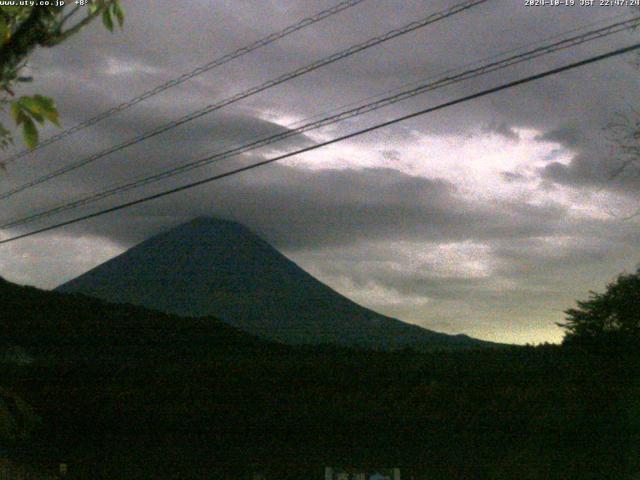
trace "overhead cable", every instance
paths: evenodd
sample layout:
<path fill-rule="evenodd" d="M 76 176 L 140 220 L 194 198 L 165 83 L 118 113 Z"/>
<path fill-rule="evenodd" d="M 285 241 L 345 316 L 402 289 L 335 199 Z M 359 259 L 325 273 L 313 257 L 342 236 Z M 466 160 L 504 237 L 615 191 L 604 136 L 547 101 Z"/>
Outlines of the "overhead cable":
<path fill-rule="evenodd" d="M 386 97 L 321 119 L 278 134 L 265 137 L 225 151 L 212 154 L 204 158 L 194 161 L 121 185 L 51 208 L 0 224 L 0 229 L 8 228 L 22 225 L 66 211 L 84 206 L 106 198 L 199 168 L 209 164 L 231 158 L 250 151 L 314 130 L 359 116 L 434 90 L 484 75 L 549 54 L 640 26 L 640 16 L 634 18 L 622 21 L 523 52 L 453 75 L 447 75 L 437 80 Z"/>
<path fill-rule="evenodd" d="M 4 160 L 0 163 L 6 165 L 28 155 L 33 152 L 59 141 L 79 131 L 94 125 L 143 101 L 162 92 L 179 85 L 201 74 L 212 70 L 233 60 L 277 41 L 287 36 L 361 3 L 367 0 L 345 0 L 312 16 L 303 19 L 298 22 L 227 54 L 153 88 L 127 101 L 113 107 L 95 116 L 39 142 L 35 149 L 25 149 Z"/>
<path fill-rule="evenodd" d="M 490 0 L 469 0 L 453 6 L 445 10 L 431 14 L 419 20 L 411 22 L 403 27 L 392 30 L 382 35 L 374 37 L 362 43 L 353 46 L 256 86 L 189 114 L 109 148 L 36 178 L 10 190 L 0 194 L 0 201 L 16 194 L 92 163 L 107 156 L 125 149 L 230 105 L 301 76 L 375 46 L 442 20 L 484 3 Z"/>
<path fill-rule="evenodd" d="M 502 91 L 580 67 L 625 54 L 640 49 L 640 42 L 632 45 L 595 56 L 513 81 L 488 89 L 409 114 L 317 144 L 242 167 L 230 171 L 176 187 L 168 190 L 114 206 L 89 214 L 78 217 L 12 237 L 0 241 L 0 245 L 12 242 L 83 221 L 127 208 L 190 189 L 279 161 L 368 133 L 414 118 Z"/>

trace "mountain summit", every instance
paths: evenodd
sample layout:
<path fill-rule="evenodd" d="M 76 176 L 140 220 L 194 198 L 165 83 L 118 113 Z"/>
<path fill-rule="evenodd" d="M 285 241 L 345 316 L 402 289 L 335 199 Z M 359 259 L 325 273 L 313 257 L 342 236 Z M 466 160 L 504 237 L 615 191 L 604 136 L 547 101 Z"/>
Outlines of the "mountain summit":
<path fill-rule="evenodd" d="M 325 343 L 381 349 L 393 349 L 407 347 L 469 346 L 484 343 L 462 335 L 452 336 L 434 332 L 387 317 L 360 306 L 311 276 L 247 228 L 235 222 L 210 218 L 197 218 L 141 243 L 117 257 L 58 287 L 58 291 L 70 293 L 76 292 L 119 303 L 129 303 L 180 315 L 193 316 L 213 315 L 236 327 L 265 338 L 292 344 L 316 344 Z"/>

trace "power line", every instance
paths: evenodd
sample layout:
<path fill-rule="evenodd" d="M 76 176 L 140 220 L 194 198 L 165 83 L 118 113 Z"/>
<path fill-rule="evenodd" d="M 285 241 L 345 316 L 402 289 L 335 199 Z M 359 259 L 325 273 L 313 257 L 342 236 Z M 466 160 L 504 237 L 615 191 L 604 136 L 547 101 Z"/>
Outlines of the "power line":
<path fill-rule="evenodd" d="M 364 114 L 429 91 L 492 72 L 560 50 L 593 40 L 637 26 L 640 16 L 632 19 L 617 23 L 538 48 L 452 76 L 447 77 L 382 99 L 299 127 L 280 134 L 269 136 L 233 149 L 218 153 L 200 160 L 182 165 L 178 167 L 119 186 L 89 196 L 63 205 L 0 225 L 0 229 L 24 224 L 97 201 L 129 190 L 180 174 L 216 161 L 220 161 L 290 137 L 302 133 Z"/>
<path fill-rule="evenodd" d="M 0 201 L 25 190 L 85 166 L 109 155 L 123 150 L 131 146 L 175 128 L 179 126 L 271 88 L 358 53 L 390 40 L 435 23 L 484 3 L 490 0 L 468 0 L 445 10 L 431 14 L 419 20 L 410 23 L 400 28 L 392 30 L 382 35 L 377 36 L 300 68 L 201 109 L 119 144 L 32 180 L 0 195 Z"/>
<path fill-rule="evenodd" d="M 612 21 L 630 17 L 629 12 L 621 14 L 614 15 L 586 24 L 582 24 L 574 28 L 542 38 L 537 39 L 534 41 L 501 51 L 486 57 L 451 68 L 437 74 L 429 76 L 400 85 L 388 90 L 364 97 L 340 106 L 332 108 L 297 121 L 284 125 L 285 128 L 297 128 L 296 125 L 300 125 L 315 118 L 321 118 L 345 108 L 361 104 L 363 102 L 381 98 L 407 89 L 442 76 L 453 74 L 464 68 L 473 68 L 495 59 L 501 58 L 508 54 L 513 54 L 531 46 L 559 39 L 567 35 L 578 32 L 584 31 L 589 28 L 595 27 Z"/>
<path fill-rule="evenodd" d="M 158 193 L 82 216 L 0 241 L 0 245 L 15 241 L 65 226 L 120 210 L 209 183 L 304 153 L 359 136 L 401 122 L 466 102 L 550 76 L 640 49 L 640 42 L 636 44 L 615 50 L 583 60 L 552 69 L 507 83 L 412 113 L 314 145 L 272 158 L 193 182 Z"/>
<path fill-rule="evenodd" d="M 22 225 L 91 203 L 198 168 L 211 163 L 224 160 L 300 134 L 362 115 L 430 91 L 493 72 L 590 41 L 598 39 L 636 27 L 640 24 L 640 16 L 622 21 L 545 45 L 454 75 L 450 75 L 412 89 L 403 91 L 369 103 L 300 126 L 282 133 L 265 137 L 223 152 L 215 153 L 202 159 L 187 163 L 98 193 L 39 212 L 1 224 L 0 228 L 7 228 Z"/>
<path fill-rule="evenodd" d="M 179 85 L 201 74 L 209 71 L 240 57 L 277 41 L 287 36 L 361 3 L 367 0 L 345 0 L 312 16 L 303 19 L 298 22 L 227 54 L 178 77 L 170 80 L 129 100 L 107 110 L 91 118 L 42 141 L 33 149 L 25 149 L 15 154 L 4 161 L 0 162 L 6 165 L 33 152 L 63 139 L 79 131 L 96 124 L 109 117 L 125 110 L 143 101 L 164 91 Z"/>

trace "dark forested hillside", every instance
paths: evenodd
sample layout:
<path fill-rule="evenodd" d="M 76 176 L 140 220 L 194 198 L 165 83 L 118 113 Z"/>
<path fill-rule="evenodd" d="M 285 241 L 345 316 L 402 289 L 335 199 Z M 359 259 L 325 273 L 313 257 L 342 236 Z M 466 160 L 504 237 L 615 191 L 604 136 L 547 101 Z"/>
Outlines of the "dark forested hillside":
<path fill-rule="evenodd" d="M 23 352 L 23 356 L 9 355 L 0 364 L 0 387 L 28 404 L 40 421 L 30 429 L 28 439 L 3 440 L 13 461 L 51 472 L 61 461 L 69 464 L 68 478 L 96 479 L 177 478 L 244 478 L 254 467 L 274 474 L 271 478 L 320 478 L 322 464 L 399 465 L 419 479 L 626 479 L 638 465 L 638 365 L 632 353 L 589 352 L 552 346 L 534 348 L 484 349 L 434 353 L 360 351 L 333 347 L 290 347 L 257 340 L 213 319 L 185 319 L 126 305 L 112 305 L 86 297 L 47 292 L 0 283 L 0 309 L 3 347 Z"/>
<path fill-rule="evenodd" d="M 160 360 L 178 356 L 186 349 L 190 353 L 209 351 L 213 348 L 222 350 L 257 344 L 259 340 L 212 317 L 194 318 L 182 318 L 130 305 L 116 305 L 81 295 L 65 295 L 52 292 L 46 292 L 30 287 L 22 287 L 0 280 L 0 348 L 20 347 L 38 358 L 53 356 L 58 359 L 102 361 L 110 362 L 133 357 L 146 357 Z"/>

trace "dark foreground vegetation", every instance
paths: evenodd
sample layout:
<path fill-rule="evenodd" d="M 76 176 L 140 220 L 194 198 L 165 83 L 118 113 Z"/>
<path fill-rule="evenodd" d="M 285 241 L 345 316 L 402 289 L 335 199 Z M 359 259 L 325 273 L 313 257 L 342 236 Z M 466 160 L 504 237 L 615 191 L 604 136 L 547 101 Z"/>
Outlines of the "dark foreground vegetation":
<path fill-rule="evenodd" d="M 322 478 L 322 464 L 403 466 L 405 474 L 426 479 L 626 479 L 639 472 L 640 359 L 635 348 L 600 345 L 548 346 L 423 353 L 359 351 L 327 347 L 295 348 L 260 341 L 212 319 L 184 319 L 129 306 L 115 306 L 85 297 L 45 292 L 0 281 L 0 340 L 5 355 L 0 367 L 0 398 L 5 399 L 5 427 L 0 447 L 17 463 L 55 473 L 59 462 L 69 464 L 67 478 L 108 479 L 167 478 L 241 478 L 256 465 L 283 478 Z"/>

